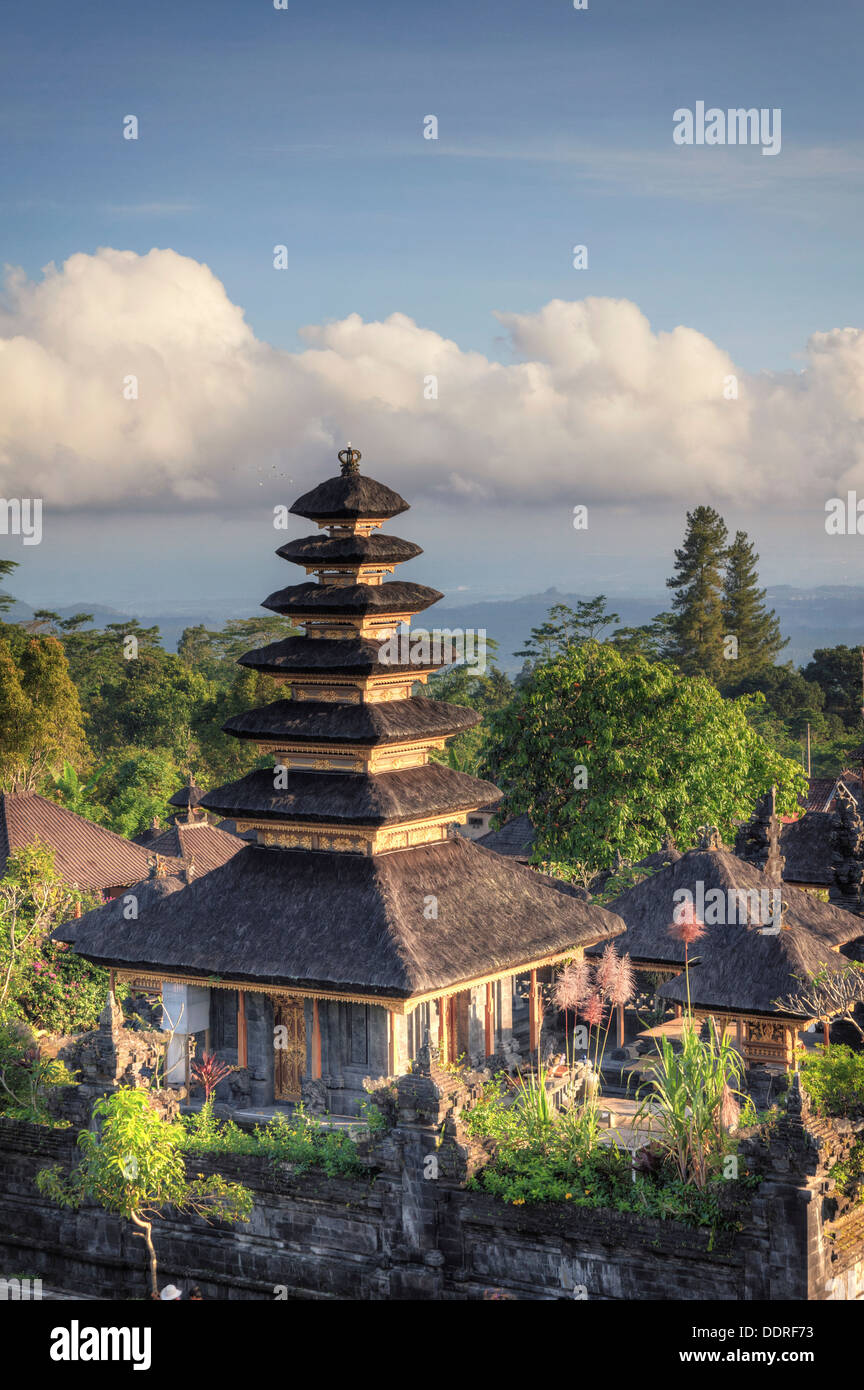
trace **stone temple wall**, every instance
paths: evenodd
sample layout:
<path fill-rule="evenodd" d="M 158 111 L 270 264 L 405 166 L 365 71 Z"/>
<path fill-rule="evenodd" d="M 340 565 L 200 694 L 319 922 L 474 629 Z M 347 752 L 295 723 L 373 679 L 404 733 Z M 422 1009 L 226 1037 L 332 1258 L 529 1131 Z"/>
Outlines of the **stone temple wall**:
<path fill-rule="evenodd" d="M 162 1283 L 199 1284 L 208 1299 L 484 1299 L 609 1301 L 854 1299 L 864 1297 L 864 1213 L 838 1215 L 826 1169 L 834 1161 L 838 1136 L 812 1123 L 794 1087 L 789 1110 L 765 1143 L 751 1142 L 750 1162 L 764 1175 L 742 1229 L 712 1241 L 710 1232 L 606 1210 L 508 1206 L 463 1184 L 484 1160 L 483 1151 L 465 1140 L 459 1115 L 471 1096 L 463 1084 L 426 1057 L 415 1072 L 396 1082 L 395 1126 L 368 1150 L 368 1173 L 358 1179 L 338 1180 L 245 1156 L 190 1160 L 192 1172 L 220 1172 L 254 1190 L 252 1221 L 237 1227 L 208 1226 L 197 1218 L 166 1218 L 154 1231 Z M 146 1281 L 145 1251 L 129 1225 L 94 1208 L 77 1212 L 59 1208 L 36 1192 L 34 1177 L 39 1168 L 55 1162 L 70 1166 L 76 1161 L 75 1133 L 0 1119 L 0 1274 L 41 1277 L 43 1282 L 109 1299 L 143 1297 Z"/>

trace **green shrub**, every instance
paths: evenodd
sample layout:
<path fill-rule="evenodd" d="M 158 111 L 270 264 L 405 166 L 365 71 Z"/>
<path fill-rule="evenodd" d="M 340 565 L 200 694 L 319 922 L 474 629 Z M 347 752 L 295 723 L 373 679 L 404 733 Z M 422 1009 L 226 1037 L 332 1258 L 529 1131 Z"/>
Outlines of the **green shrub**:
<path fill-rule="evenodd" d="M 864 1138 L 858 1137 L 847 1159 L 843 1162 L 835 1164 L 830 1173 L 840 1194 L 854 1199 L 857 1205 L 864 1205 Z"/>
<path fill-rule="evenodd" d="M 858 1052 L 845 1045 L 833 1044 L 828 1048 L 802 1058 L 800 1068 L 801 1084 L 811 1101 L 814 1111 L 821 1116 L 843 1116 L 864 1111 L 864 1052 Z"/>
<path fill-rule="evenodd" d="M 187 1154 L 238 1154 L 263 1156 L 275 1163 L 289 1163 L 301 1171 L 314 1167 L 321 1167 L 328 1176 L 348 1177 L 364 1172 L 354 1140 L 344 1131 L 327 1128 L 300 1105 L 289 1115 L 278 1114 L 264 1126 L 256 1126 L 251 1133 L 242 1130 L 233 1121 L 214 1118 L 212 1105 L 208 1103 L 196 1115 L 183 1118 L 184 1133 L 183 1148 Z"/>
<path fill-rule="evenodd" d="M 53 1087 L 77 1084 L 74 1075 L 58 1058 L 40 1058 L 36 1037 L 27 1025 L 19 1022 L 0 1024 L 0 1112 L 11 1118 L 58 1127 L 67 1127 L 68 1122 L 56 1121 L 46 1108 L 46 1093 Z"/>
<path fill-rule="evenodd" d="M 714 1178 L 700 1188 L 677 1177 L 673 1161 L 659 1157 L 649 1165 L 635 1165 L 628 1151 L 598 1142 L 596 1118 L 591 1106 L 578 1105 L 547 1115 L 499 1077 L 485 1086 L 482 1099 L 463 1116 L 469 1135 L 487 1142 L 494 1153 L 489 1162 L 467 1185 L 514 1205 L 546 1203 L 626 1211 L 661 1219 L 675 1218 L 691 1226 L 730 1229 L 740 1226 L 739 1209 L 756 1179 L 746 1172 L 736 1181 Z"/>

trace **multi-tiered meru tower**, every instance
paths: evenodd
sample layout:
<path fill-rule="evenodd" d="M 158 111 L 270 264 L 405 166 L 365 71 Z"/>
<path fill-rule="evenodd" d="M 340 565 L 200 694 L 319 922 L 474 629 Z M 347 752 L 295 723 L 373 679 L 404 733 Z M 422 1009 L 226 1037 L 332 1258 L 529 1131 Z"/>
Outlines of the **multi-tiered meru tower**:
<path fill-rule="evenodd" d="M 411 693 L 448 659 L 433 644 L 391 640 L 441 595 L 436 590 L 387 576 L 421 550 L 379 529 L 408 506 L 393 490 L 358 473 L 359 453 L 349 447 L 339 455 L 343 471 L 298 499 L 291 512 L 318 524 L 319 533 L 290 542 L 277 552 L 315 577 L 272 594 L 263 606 L 290 618 L 303 632 L 245 655 L 241 663 L 286 683 L 288 697 L 228 720 L 226 733 L 255 742 L 275 763 L 205 795 L 200 805 L 255 831 L 257 838 L 225 864 L 181 887 L 179 879 L 149 888 L 136 921 L 127 921 L 120 906 L 109 904 L 75 923 L 75 949 L 141 989 L 162 990 L 199 1040 L 241 1066 L 232 1083 L 258 1105 L 308 1094 L 336 1111 L 353 1114 L 364 1097 L 363 1077 L 404 1071 L 428 1033 L 448 1057 L 468 1054 L 477 1062 L 511 1044 L 513 982 L 521 974 L 531 983 L 531 1045 L 539 1041 L 538 971 L 622 930 L 618 917 L 572 897 L 552 880 L 477 846 L 454 831 L 454 823 L 500 795 L 492 785 L 430 759 L 430 752 L 479 719 L 472 710 Z"/>
<path fill-rule="evenodd" d="M 291 619 L 305 633 L 246 654 L 241 663 L 289 685 L 291 697 L 228 720 L 225 732 L 254 741 L 276 760 L 276 771 L 260 770 L 203 798 L 206 808 L 237 820 L 239 829 L 255 828 L 262 845 L 372 855 L 448 839 L 448 827 L 482 804 L 501 796 L 493 785 L 429 760 L 430 751 L 480 720 L 471 709 L 412 695 L 412 687 L 444 664 L 446 656 L 432 660 L 431 643 L 411 645 L 404 636 L 394 644 L 405 662 L 391 660 L 392 638 L 419 613 L 443 597 L 436 589 L 387 577 L 396 566 L 422 553 L 416 544 L 377 531 L 409 505 L 393 491 L 358 472 L 359 452 L 350 448 L 339 454 L 343 472 L 297 500 L 291 512 L 317 523 L 320 533 L 285 544 L 277 553 L 317 577 L 270 594 L 262 606 Z"/>

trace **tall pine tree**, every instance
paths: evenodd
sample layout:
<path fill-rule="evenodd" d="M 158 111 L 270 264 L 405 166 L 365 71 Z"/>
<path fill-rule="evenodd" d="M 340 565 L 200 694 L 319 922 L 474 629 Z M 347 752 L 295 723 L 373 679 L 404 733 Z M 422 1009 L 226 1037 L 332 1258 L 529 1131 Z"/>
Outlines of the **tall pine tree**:
<path fill-rule="evenodd" d="M 723 640 L 725 632 L 723 606 L 724 578 L 727 550 L 727 529 L 722 517 L 712 507 L 700 506 L 687 513 L 687 529 L 682 549 L 675 550 L 675 574 L 666 583 L 674 592 L 668 644 L 663 654 L 674 661 L 685 674 L 706 676 L 716 683 L 727 674 Z"/>
<path fill-rule="evenodd" d="M 757 567 L 759 558 L 745 532 L 738 530 L 728 551 L 724 583 L 722 608 L 725 633 L 737 637 L 737 659 L 728 661 L 723 683 L 734 684 L 768 666 L 773 666 L 779 653 L 788 644 L 789 638 L 783 638 L 776 613 L 765 608 L 765 590 L 759 588 Z"/>

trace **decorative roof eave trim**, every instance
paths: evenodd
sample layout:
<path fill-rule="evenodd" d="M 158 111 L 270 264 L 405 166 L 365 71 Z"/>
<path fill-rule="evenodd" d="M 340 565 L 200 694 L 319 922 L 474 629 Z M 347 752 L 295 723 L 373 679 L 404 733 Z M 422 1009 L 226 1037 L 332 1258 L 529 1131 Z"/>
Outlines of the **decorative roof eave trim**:
<path fill-rule="evenodd" d="M 799 1030 L 816 1020 L 816 1016 L 792 1015 L 777 1011 L 761 1012 L 751 1009 L 735 1010 L 729 1006 L 715 1007 L 693 1003 L 692 1007 L 694 1014 L 733 1021 L 772 1022 Z"/>
<path fill-rule="evenodd" d="M 163 982 L 194 984 L 205 987 L 260 993 L 276 996 L 317 998 L 315 999 L 377 1005 L 399 1015 L 409 1015 L 421 1004 L 457 994 L 469 989 L 577 957 L 582 948 L 574 945 L 565 950 L 543 956 L 494 972 L 485 974 L 404 998 L 340 989 L 329 990 L 299 985 L 258 983 L 224 978 L 217 979 L 172 971 L 137 970 L 127 967 L 112 967 L 116 979 L 138 988 L 161 987 Z"/>

